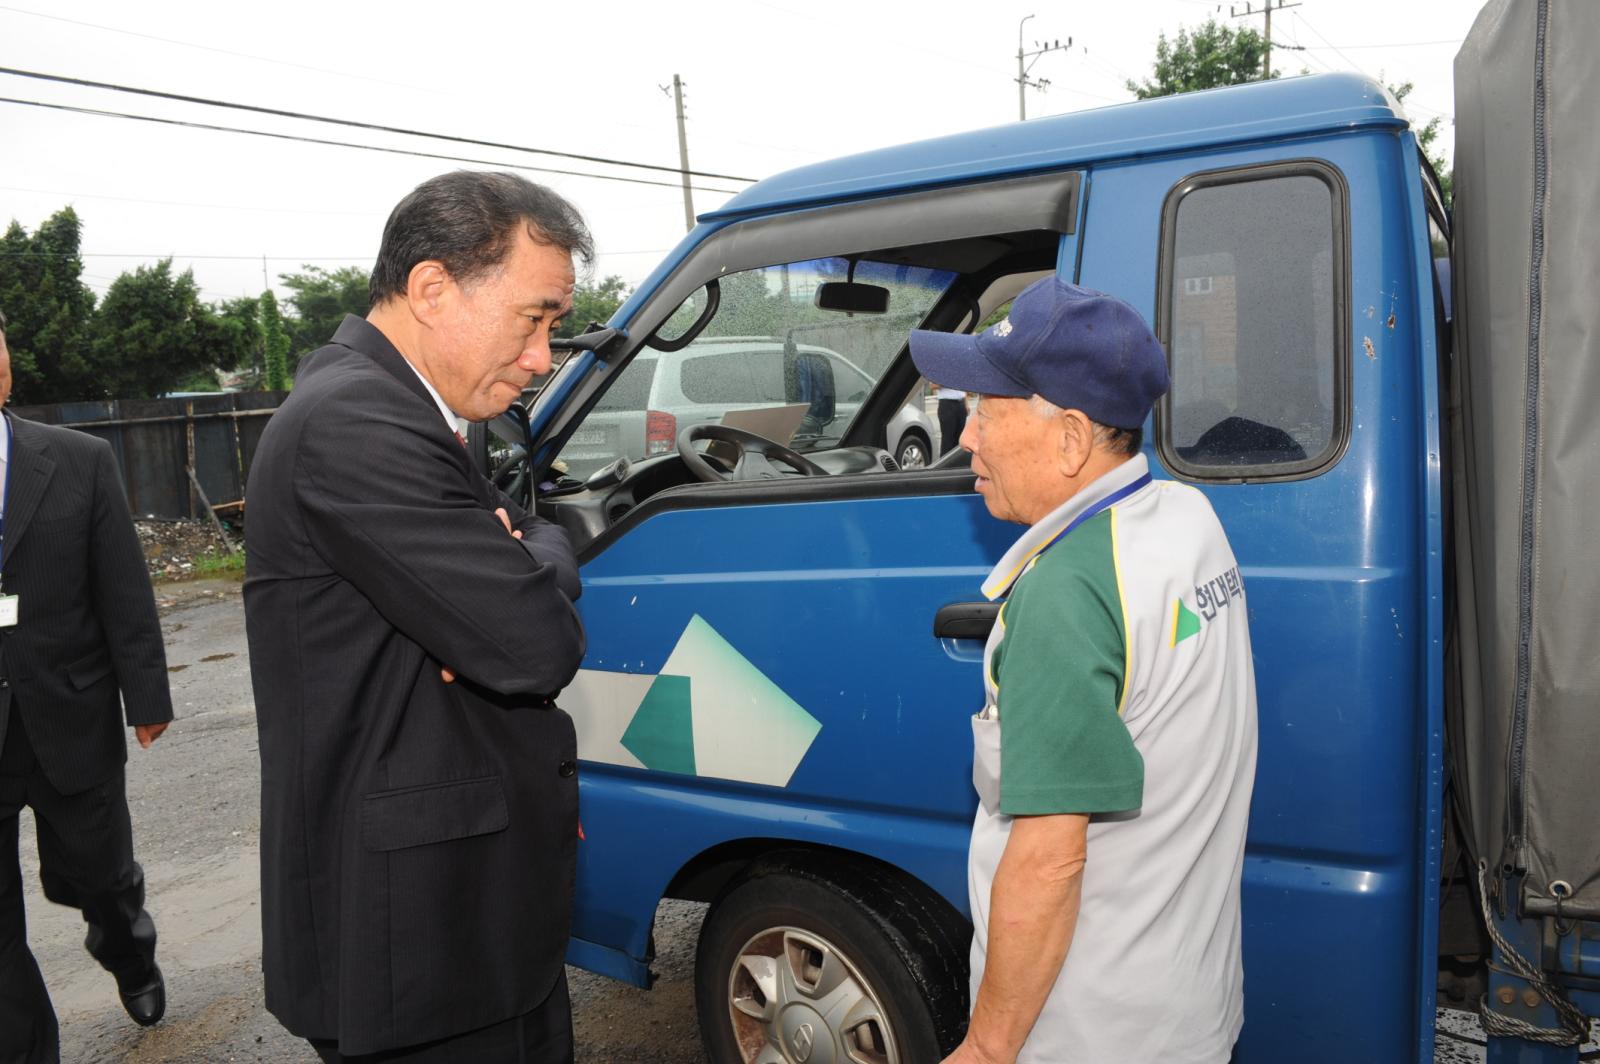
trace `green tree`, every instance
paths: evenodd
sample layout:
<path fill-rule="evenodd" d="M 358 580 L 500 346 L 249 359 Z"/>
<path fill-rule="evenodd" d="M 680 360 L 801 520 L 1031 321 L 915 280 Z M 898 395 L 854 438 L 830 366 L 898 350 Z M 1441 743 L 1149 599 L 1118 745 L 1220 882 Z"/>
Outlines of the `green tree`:
<path fill-rule="evenodd" d="M 96 311 L 90 329 L 89 349 L 95 373 L 94 385 L 75 397 L 142 398 L 159 396 L 204 371 L 233 368 L 249 354 L 249 334 L 239 323 L 221 317 L 201 299 L 191 270 L 173 276 L 170 259 L 162 259 L 153 266 L 139 267 L 115 280 Z"/>
<path fill-rule="evenodd" d="M 289 339 L 288 370 L 291 376 L 301 356 L 328 343 L 346 314 L 365 316 L 369 308 L 370 271 L 354 265 L 330 271 L 318 266 L 306 265 L 301 272 L 281 274 L 279 280 L 290 293 L 286 301 L 292 305 L 292 314 L 284 315 L 283 324 Z"/>
<path fill-rule="evenodd" d="M 1453 198 L 1453 185 L 1452 172 L 1442 153 L 1436 146 L 1443 122 L 1441 117 L 1435 116 L 1424 125 L 1419 127 L 1413 122 L 1420 149 L 1432 166 L 1439 179 L 1443 205 L 1447 208 L 1451 206 Z M 1415 87 L 1413 82 L 1407 81 L 1399 85 L 1388 85 L 1389 91 L 1402 104 Z"/>
<path fill-rule="evenodd" d="M 261 294 L 259 302 L 259 323 L 264 353 L 264 385 L 266 389 L 276 391 L 287 390 L 290 386 L 289 356 L 291 340 L 274 294 L 269 288 Z"/>
<path fill-rule="evenodd" d="M 265 355 L 260 323 L 260 297 L 241 296 L 227 300 L 217 306 L 217 313 L 223 320 L 236 323 L 246 342 L 247 354 L 241 361 L 242 372 L 239 379 L 239 387 L 245 390 L 261 389 L 264 385 L 265 373 Z"/>
<path fill-rule="evenodd" d="M 95 307 L 95 296 L 81 281 L 81 221 L 70 206 L 54 214 L 31 235 L 14 220 L 0 239 L 0 306 L 8 317 L 7 344 L 11 355 L 14 386 L 12 401 L 17 405 L 52 403 L 91 396 L 96 378 L 86 343 Z"/>
<path fill-rule="evenodd" d="M 632 292 L 620 276 L 610 275 L 597 282 L 585 281 L 577 283 L 574 288 L 572 309 L 555 334 L 559 337 L 569 337 L 578 335 L 586 330 L 590 323 L 605 324 Z"/>
<path fill-rule="evenodd" d="M 96 372 L 95 382 L 86 395 L 116 398 L 151 398 L 171 390 L 215 389 L 217 368 L 233 368 L 247 353 L 247 332 L 237 323 L 220 318 L 212 307 L 200 301 L 199 289 L 190 270 L 174 275 L 169 258 L 122 274 L 115 280 L 97 309 L 89 331 L 89 349 Z"/>
<path fill-rule="evenodd" d="M 1169 41 L 1163 32 L 1158 39 L 1152 78 L 1140 83 L 1126 81 L 1126 87 L 1140 99 L 1145 99 L 1261 80 L 1267 44 L 1262 34 L 1248 27 L 1234 29 L 1211 19 L 1191 33 L 1180 27 L 1175 41 Z M 1272 70 L 1271 77 L 1280 77 L 1280 71 Z"/>

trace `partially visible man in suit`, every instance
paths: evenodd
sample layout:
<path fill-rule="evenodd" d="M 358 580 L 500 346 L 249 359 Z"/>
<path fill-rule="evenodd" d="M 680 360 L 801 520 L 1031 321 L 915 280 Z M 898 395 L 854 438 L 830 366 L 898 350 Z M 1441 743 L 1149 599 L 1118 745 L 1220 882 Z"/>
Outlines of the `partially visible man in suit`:
<path fill-rule="evenodd" d="M 455 419 L 485 420 L 504 411 L 536 373 L 549 371 L 551 332 L 571 307 L 575 256 L 592 260 L 592 239 L 577 212 L 555 193 L 510 174 L 455 172 L 424 182 L 396 206 L 384 230 L 366 320 L 347 316 L 330 343 L 302 361 L 293 391 L 266 428 L 250 473 L 246 613 L 262 760 L 263 969 L 268 1009 L 328 1061 L 566 1062 L 573 1055 L 564 966 L 578 838 L 575 734 L 571 720 L 552 700 L 576 672 L 584 648 L 576 561 L 564 531 L 525 512 L 474 470 Z"/>
<path fill-rule="evenodd" d="M 172 718 L 163 641 L 149 576 L 110 448 L 105 442 L 77 431 L 33 423 L 4 410 L 0 430 L 0 684 L 0 1063 L 59 1061 L 57 1022 L 39 969 L 27 945 L 18 844 L 19 813 L 24 804 L 34 811 L 43 890 L 48 900 L 79 909 L 87 925 L 86 948 L 114 977 L 128 1014 L 142 1026 L 157 1023 L 165 1009 L 165 986 L 154 956 L 157 932 L 144 904 L 144 876 L 134 857 L 124 775 L 126 748 L 122 716 L 146 749 L 161 735 Z M 0 408 L 10 395 L 11 376 L 4 315 L 0 313 Z"/>

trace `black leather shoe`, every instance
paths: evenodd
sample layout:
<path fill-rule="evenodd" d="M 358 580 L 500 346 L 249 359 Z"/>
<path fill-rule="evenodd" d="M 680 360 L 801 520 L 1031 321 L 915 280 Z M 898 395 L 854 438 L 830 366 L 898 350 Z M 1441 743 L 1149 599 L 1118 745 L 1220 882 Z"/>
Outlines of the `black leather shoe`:
<path fill-rule="evenodd" d="M 119 995 L 126 1010 L 132 1019 L 141 1026 L 152 1026 L 163 1018 L 166 1005 L 164 978 L 158 966 L 153 961 L 146 974 L 137 980 L 128 980 L 127 986 L 122 979 L 118 979 Z"/>

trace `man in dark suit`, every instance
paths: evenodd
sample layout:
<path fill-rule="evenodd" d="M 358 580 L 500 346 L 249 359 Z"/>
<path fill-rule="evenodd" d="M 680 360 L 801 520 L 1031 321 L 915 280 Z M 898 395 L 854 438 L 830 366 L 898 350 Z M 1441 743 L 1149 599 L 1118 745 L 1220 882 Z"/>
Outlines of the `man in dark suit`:
<path fill-rule="evenodd" d="M 76 431 L 29 422 L 4 411 L 0 433 L 0 692 L 0 1063 L 58 1061 L 58 1025 L 39 969 L 27 945 L 18 844 L 19 810 L 26 804 L 34 811 L 43 890 L 49 900 L 81 910 L 88 928 L 85 947 L 114 976 L 126 1010 L 141 1026 L 156 1023 L 165 1011 L 165 989 L 154 955 L 156 931 L 144 903 L 144 876 L 134 858 L 124 776 L 126 745 L 121 716 L 147 749 L 173 719 L 162 636 L 148 573 L 110 448 L 104 441 Z M 11 377 L 4 318 L 0 313 L 0 408 L 10 393 Z"/>
<path fill-rule="evenodd" d="M 397 205 L 384 230 L 367 319 L 347 317 L 329 344 L 302 361 L 293 391 L 264 432 L 250 475 L 246 614 L 262 759 L 263 968 L 268 1009 L 328 1061 L 571 1061 L 573 1040 L 564 969 L 578 838 L 575 733 L 552 697 L 571 680 L 583 654 L 576 559 L 562 530 L 524 512 L 474 470 L 455 419 L 484 420 L 504 411 L 534 374 L 549 371 L 551 332 L 571 307 L 574 254 L 592 259 L 592 240 L 576 211 L 555 193 L 513 175 L 458 172 L 426 181 Z"/>

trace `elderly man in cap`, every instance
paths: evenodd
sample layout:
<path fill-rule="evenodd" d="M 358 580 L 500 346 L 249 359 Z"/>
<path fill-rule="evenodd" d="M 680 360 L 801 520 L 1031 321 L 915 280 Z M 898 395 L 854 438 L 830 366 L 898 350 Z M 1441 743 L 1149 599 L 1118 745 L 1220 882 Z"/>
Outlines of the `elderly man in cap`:
<path fill-rule="evenodd" d="M 1018 295 L 1007 319 L 976 336 L 913 332 L 911 355 L 927 379 L 981 396 L 962 437 L 990 513 L 1028 527 L 982 586 L 988 599 L 1005 599 L 985 652 L 983 710 L 974 717 L 974 782 L 979 798 L 969 856 L 973 1010 L 968 1035 L 946 1064 L 1009 1062 L 1224 1062 L 1244 1020 L 1240 944 L 1240 877 L 1256 755 L 1256 701 L 1244 592 L 1230 544 L 1204 495 L 1189 486 L 1152 479 L 1141 447 L 1141 426 L 1169 383 L 1164 352 L 1139 314 L 1121 300 L 1050 277 Z"/>

